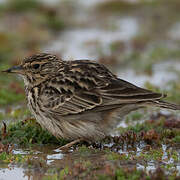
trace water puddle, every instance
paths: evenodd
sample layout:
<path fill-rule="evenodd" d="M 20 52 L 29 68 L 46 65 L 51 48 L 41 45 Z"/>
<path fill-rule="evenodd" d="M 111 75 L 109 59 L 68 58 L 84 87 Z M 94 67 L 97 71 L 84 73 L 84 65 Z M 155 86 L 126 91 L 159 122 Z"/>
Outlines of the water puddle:
<path fill-rule="evenodd" d="M 0 180 L 10 180 L 14 179 L 23 180 L 28 180 L 30 179 L 26 176 L 25 175 L 24 170 L 23 168 L 13 167 L 14 166 L 4 169 L 0 169 Z"/>
<path fill-rule="evenodd" d="M 35 150 L 31 151 L 31 155 L 35 161 L 31 162 L 30 166 L 27 164 L 23 165 L 9 164 L 8 166 L 5 164 L 1 165 L 0 172 L 0 180 L 10 180 L 14 178 L 19 179 L 25 180 L 30 178 L 33 179 L 37 177 L 44 177 L 51 173 L 52 168 L 55 169 L 62 168 L 67 166 L 71 169 L 71 165 L 80 160 L 84 160 L 86 162 L 93 161 L 91 160 L 96 159 L 96 162 L 102 161 L 102 158 L 110 156 L 105 152 L 96 152 L 88 150 L 87 152 L 83 152 L 80 153 L 77 151 L 65 153 L 63 153 L 56 149 L 51 149 L 51 153 L 49 148 L 44 148 L 44 151 Z M 158 166 L 162 165 L 167 166 L 171 166 L 171 170 L 176 170 L 180 175 L 180 162 L 172 158 L 169 158 L 168 154 L 173 151 L 173 147 L 169 149 L 164 143 L 160 148 L 160 150 L 157 149 L 156 155 L 152 155 L 152 159 L 144 160 L 140 158 L 145 153 L 144 157 L 148 156 L 149 152 L 144 150 L 145 144 L 142 143 L 135 148 L 130 149 L 125 147 L 124 149 L 120 149 L 118 152 L 122 156 L 127 157 L 127 159 L 118 160 L 122 167 L 124 166 L 135 167 L 139 169 L 143 170 L 147 172 L 154 171 Z M 25 156 L 28 154 L 27 152 L 19 149 L 12 152 L 15 154 L 17 153 Z M 158 161 L 158 151 L 162 151 L 163 155 L 162 156 Z M 112 143 L 108 144 L 105 144 L 105 146 L 112 147 Z M 111 162 L 108 158 L 103 160 Z M 180 151 L 178 151 L 178 156 L 180 156 Z M 43 160 L 43 165 L 42 162 L 42 158 Z M 85 155 L 81 154 L 85 153 Z"/>
<path fill-rule="evenodd" d="M 77 21 L 87 20 L 87 25 L 85 25 L 66 30 L 58 35 L 56 36 L 58 37 L 40 50 L 58 54 L 63 58 L 68 60 L 71 59 L 88 59 L 97 60 L 101 54 L 108 56 L 110 55 L 110 44 L 117 41 L 128 42 L 137 35 L 140 29 L 139 21 L 134 17 L 128 15 L 116 18 L 113 18 L 113 25 L 109 28 L 111 18 L 109 18 L 106 23 L 98 26 L 96 21 L 94 26 L 89 26 L 88 22 L 91 22 L 93 18 L 97 19 L 95 14 L 90 17 L 90 8 L 91 8 L 104 1 L 94 0 L 89 1 L 79 0 L 79 2 L 83 8 L 83 11 L 75 15 Z M 71 150 L 68 152 L 62 152 L 57 148 L 59 147 L 41 146 L 34 149 L 23 149 L 15 148 L 12 152 L 13 155 L 22 155 L 22 157 L 29 157 L 28 162 L 18 163 L 0 163 L 0 180 L 7 180 L 16 179 L 20 180 L 33 179 L 41 179 L 46 176 L 53 173 L 55 169 L 61 170 L 67 166 L 72 169 L 78 166 L 79 161 L 85 161 L 88 165 L 88 161 L 93 167 L 93 163 L 101 162 L 105 163 L 102 166 L 107 162 L 113 164 L 115 160 L 110 160 L 107 158 L 111 152 L 101 151 L 103 152 L 95 151 L 91 146 L 89 149 Z M 167 166 L 171 169 L 176 169 L 180 175 L 180 159 L 176 159 L 176 156 L 180 157 L 180 147 L 169 147 L 163 143 L 159 148 L 162 152 L 160 159 L 159 158 L 158 149 L 154 149 L 154 154 L 149 154 L 149 151 L 145 151 L 146 146 L 144 143 L 140 143 L 134 148 L 120 148 L 117 152 L 121 157 L 117 160 L 119 165 L 126 166 L 133 166 L 138 169 L 142 169 L 147 172 L 155 170 L 158 166 L 162 165 Z M 151 76 L 143 74 L 137 74 L 136 71 L 131 68 L 120 68 L 117 73 L 118 77 L 142 87 L 148 81 L 155 85 L 159 86 L 164 89 L 168 88 L 167 83 L 172 80 L 176 80 L 179 78 L 175 72 L 180 70 L 180 62 L 178 61 L 172 63 L 170 59 L 168 62 L 163 62 L 153 65 L 153 72 Z M 19 118 L 23 119 L 21 112 L 19 117 L 17 111 L 22 107 L 16 107 L 12 112 L 9 119 Z M 124 120 L 117 126 L 126 128 L 128 126 Z M 40 0 L 47 3 L 57 4 L 58 0 L 54 0 L 51 2 L 48 0 Z M 170 36 L 175 39 L 175 32 L 170 30 Z M 4 116 L 6 112 L 4 109 L 0 109 L 0 114 Z M 146 120 L 144 117 L 142 121 L 134 122 L 131 124 L 142 123 Z M 114 145 L 110 143 L 103 145 L 110 148 Z M 174 27 L 175 31 L 179 30 L 179 23 Z M 168 156 L 171 154 L 176 150 L 176 154 L 172 157 Z M 135 3 L 138 0 L 128 0 Z M 141 159 L 142 154 L 146 160 Z M 113 136 L 118 135 L 114 132 Z M 4 1 L 0 0 L 0 3 Z"/>

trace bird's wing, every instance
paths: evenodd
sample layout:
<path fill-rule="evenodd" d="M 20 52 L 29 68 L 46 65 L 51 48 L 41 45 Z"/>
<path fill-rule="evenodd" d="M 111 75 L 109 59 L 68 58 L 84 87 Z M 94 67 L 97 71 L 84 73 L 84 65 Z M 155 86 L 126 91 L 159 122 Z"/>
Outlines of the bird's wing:
<path fill-rule="evenodd" d="M 49 81 L 48 82 L 40 97 L 40 101 L 42 101 L 43 106 L 43 110 L 55 114 L 62 115 L 75 114 L 83 112 L 89 110 L 95 110 L 100 107 L 104 107 L 101 109 L 107 109 L 112 107 L 110 106 L 117 106 L 121 104 L 135 103 L 136 102 L 155 99 L 160 99 L 162 96 L 162 94 L 154 93 L 148 90 L 140 88 L 118 78 L 114 75 L 106 68 L 102 65 L 88 61 L 84 60 L 85 61 L 73 61 L 64 69 L 62 73 L 59 71 L 57 76 Z"/>
<path fill-rule="evenodd" d="M 104 102 L 107 105 L 114 104 L 114 99 L 116 102 L 117 103 L 126 103 L 124 104 L 140 102 L 151 100 L 157 100 L 162 98 L 166 96 L 166 95 L 160 93 L 156 93 L 149 90 L 138 87 L 128 82 L 121 79 L 115 79 L 117 80 L 112 80 L 110 84 L 107 86 L 99 89 L 100 94 L 106 99 L 107 99 L 106 103 Z"/>
<path fill-rule="evenodd" d="M 115 79 L 116 77 L 102 65 L 85 60 L 79 61 L 73 61 L 65 66 L 61 72 L 57 72 L 57 76 L 53 78 L 46 83 L 45 87 L 40 96 L 39 99 L 42 105 L 42 110 L 61 115 L 75 114 L 80 113 L 84 111 L 92 109 L 102 104 L 102 98 L 100 94 L 96 92 L 96 88 L 98 88 L 107 86 L 111 79 Z"/>

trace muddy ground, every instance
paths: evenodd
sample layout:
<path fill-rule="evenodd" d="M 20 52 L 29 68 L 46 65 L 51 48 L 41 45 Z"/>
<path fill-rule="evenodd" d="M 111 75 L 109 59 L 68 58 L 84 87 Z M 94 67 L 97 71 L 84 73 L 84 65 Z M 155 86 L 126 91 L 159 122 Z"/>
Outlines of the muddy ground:
<path fill-rule="evenodd" d="M 92 59 L 105 65 L 121 78 L 148 89 L 168 94 L 166 100 L 180 104 L 180 13 L 180 2 L 176 0 L 141 0 L 127 1 L 99 0 L 87 1 L 79 0 L 75 1 L 71 0 L 38 1 L 32 0 L 27 1 L 23 0 L 1 0 L 0 5 L 0 71 L 20 62 L 25 57 L 36 52 L 47 52 L 54 53 L 67 60 L 78 59 Z M 180 113 L 152 108 L 144 109 L 131 113 L 118 125 L 117 129 L 113 130 L 111 135 L 100 142 L 90 143 L 83 142 L 74 146 L 67 151 L 61 151 L 57 148 L 69 142 L 63 139 L 57 139 L 39 126 L 27 108 L 22 80 L 18 77 L 1 73 L 0 78 L 0 126 L 1 130 L 0 143 L 0 179 L 31 179 L 35 180 L 60 179 L 156 179 L 180 179 Z"/>

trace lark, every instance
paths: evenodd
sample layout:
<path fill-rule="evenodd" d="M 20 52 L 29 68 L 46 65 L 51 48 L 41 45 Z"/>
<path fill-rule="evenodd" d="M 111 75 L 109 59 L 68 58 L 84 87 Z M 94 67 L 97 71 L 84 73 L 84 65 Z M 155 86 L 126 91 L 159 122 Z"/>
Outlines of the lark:
<path fill-rule="evenodd" d="M 25 86 L 25 90 L 29 109 L 41 126 L 58 138 L 63 138 L 71 140 L 73 141 L 61 148 L 66 148 L 82 140 L 95 141 L 102 139 L 112 131 L 124 117 L 126 115 L 132 111 L 148 106 L 153 106 L 175 110 L 180 110 L 180 106 L 162 100 L 166 95 L 141 88 L 119 78 L 110 71 L 103 65 L 90 60 L 84 60 L 64 61 L 55 55 L 45 53 L 41 53 L 25 58 L 20 65 L 13 67 L 3 72 L 12 73 L 16 73 L 23 77 Z"/>

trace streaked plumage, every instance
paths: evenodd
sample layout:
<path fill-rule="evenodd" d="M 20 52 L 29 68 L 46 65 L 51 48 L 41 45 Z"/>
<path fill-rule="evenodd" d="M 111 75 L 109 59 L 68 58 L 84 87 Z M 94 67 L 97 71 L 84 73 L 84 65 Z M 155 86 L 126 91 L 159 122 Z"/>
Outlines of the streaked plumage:
<path fill-rule="evenodd" d="M 56 137 L 61 137 L 73 140 L 74 139 L 83 138 L 89 140 L 97 140 L 105 137 L 119 122 L 122 118 L 130 112 L 139 108 L 144 107 L 149 105 L 176 110 L 180 110 L 180 106 L 168 103 L 161 100 L 165 95 L 147 90 L 136 86 L 123 80 L 118 78 L 104 66 L 93 61 L 87 60 L 64 61 L 51 54 L 41 53 L 43 54 L 37 54 L 27 58 L 25 58 L 21 65 L 11 68 L 5 72 L 12 72 L 19 73 L 23 78 L 25 83 L 25 87 L 28 104 L 30 110 L 40 124 L 49 131 Z"/>

